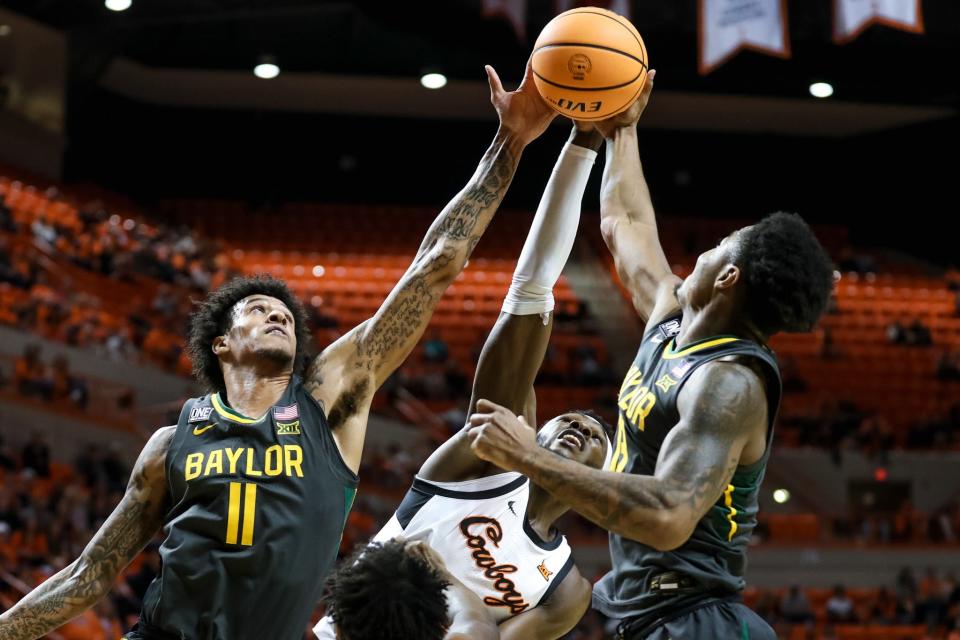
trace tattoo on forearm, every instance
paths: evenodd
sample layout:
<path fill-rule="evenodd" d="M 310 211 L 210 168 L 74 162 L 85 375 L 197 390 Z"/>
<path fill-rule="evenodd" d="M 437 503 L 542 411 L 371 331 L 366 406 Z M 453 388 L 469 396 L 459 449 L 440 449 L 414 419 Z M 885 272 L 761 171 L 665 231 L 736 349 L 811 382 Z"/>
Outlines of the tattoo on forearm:
<path fill-rule="evenodd" d="M 391 293 L 386 306 L 353 336 L 356 355 L 351 364 L 355 369 L 370 372 L 389 373 L 384 366 L 398 365 L 419 339 L 452 276 L 462 270 L 492 218 L 511 181 L 517 165 L 519 153 L 505 137 L 498 136 L 485 154 L 471 181 L 437 218 L 429 229 L 411 266 Z M 306 389 L 315 395 L 323 384 L 322 372 L 325 362 L 318 359 L 307 372 Z M 335 412 L 331 406 L 330 415 L 332 420 Z M 340 418 L 349 417 L 344 413 L 339 413 Z M 350 408 L 344 404 L 341 408 L 345 411 Z"/>
<path fill-rule="evenodd" d="M 130 480 L 128 491 L 117 508 L 87 546 L 81 557 L 36 588 L 0 618 L 0 640 L 34 640 L 57 628 L 88 608 L 108 592 L 118 574 L 152 538 L 160 526 L 161 501 L 148 488 L 149 480 L 145 467 L 138 466 Z M 169 441 L 167 437 L 161 448 L 166 451 Z"/>
<path fill-rule="evenodd" d="M 602 472 L 553 456 L 541 464 L 529 464 L 520 469 L 533 481 L 592 521 L 610 531 L 644 542 L 658 539 L 662 534 L 662 515 L 667 512 L 677 516 L 670 523 L 691 526 L 719 500 L 739 465 L 743 442 L 757 420 L 766 422 L 765 396 L 755 376 L 727 370 L 698 378 L 697 389 L 690 383 L 684 393 L 689 405 L 687 418 L 674 429 L 663 444 L 655 476 Z"/>

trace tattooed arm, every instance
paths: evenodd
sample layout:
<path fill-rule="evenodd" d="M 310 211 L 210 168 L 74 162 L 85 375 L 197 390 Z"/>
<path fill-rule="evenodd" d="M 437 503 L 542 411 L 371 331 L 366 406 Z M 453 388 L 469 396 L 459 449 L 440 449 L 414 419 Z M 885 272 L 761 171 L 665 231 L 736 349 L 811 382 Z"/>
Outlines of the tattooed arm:
<path fill-rule="evenodd" d="M 489 403 L 481 403 L 477 410 L 482 412 L 471 417 L 473 445 L 479 456 L 503 468 L 520 472 L 585 517 L 607 530 L 661 550 L 672 550 L 686 542 L 698 522 L 721 496 L 738 465 L 752 463 L 764 453 L 767 426 L 767 404 L 762 382 L 752 370 L 740 364 L 718 361 L 705 364 L 694 372 L 678 398 L 680 420 L 663 442 L 653 476 L 600 471 L 565 459 L 535 445 L 533 432 L 510 412 Z"/>
<path fill-rule="evenodd" d="M 530 70 L 518 90 L 506 93 L 492 68 L 487 67 L 492 102 L 500 117 L 500 128 L 468 184 L 443 210 L 429 229 L 412 263 L 374 316 L 351 331 L 325 350 L 308 369 L 305 387 L 324 405 L 340 451 L 349 467 L 356 470 L 359 466 L 370 401 L 374 392 L 410 353 L 420 338 L 444 292 L 462 270 L 505 195 L 525 146 L 543 132 L 555 115 L 535 91 Z"/>
<path fill-rule="evenodd" d="M 119 574 L 147 544 L 161 527 L 168 495 L 165 473 L 165 458 L 175 427 L 165 427 L 155 433 L 142 451 L 133 471 L 125 494 L 116 508 L 83 551 L 78 559 L 40 585 L 0 616 L 0 640 L 34 640 L 59 627 L 92 606 L 110 590 Z"/>

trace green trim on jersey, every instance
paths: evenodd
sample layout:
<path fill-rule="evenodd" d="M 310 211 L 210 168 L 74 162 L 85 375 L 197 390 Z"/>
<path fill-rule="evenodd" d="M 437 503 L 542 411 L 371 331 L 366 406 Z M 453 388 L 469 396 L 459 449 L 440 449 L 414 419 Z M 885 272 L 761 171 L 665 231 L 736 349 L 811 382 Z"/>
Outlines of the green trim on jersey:
<path fill-rule="evenodd" d="M 676 338 L 671 338 L 664 351 L 662 358 L 666 360 L 670 360 L 680 358 L 693 353 L 709 348 L 735 342 L 740 340 L 740 338 L 729 336 L 712 337 L 697 341 L 678 351 L 675 350 Z"/>
<path fill-rule="evenodd" d="M 219 392 L 211 395 L 211 403 L 217 414 L 226 419 L 242 424 L 259 424 L 270 414 L 269 410 L 259 418 L 253 419 L 242 415 L 223 404 Z"/>

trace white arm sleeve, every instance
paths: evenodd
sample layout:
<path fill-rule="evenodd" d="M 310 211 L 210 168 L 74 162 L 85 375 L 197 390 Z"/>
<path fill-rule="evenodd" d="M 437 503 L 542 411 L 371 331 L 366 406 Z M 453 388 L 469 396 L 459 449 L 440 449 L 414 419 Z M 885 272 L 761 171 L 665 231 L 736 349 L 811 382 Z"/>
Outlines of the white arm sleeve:
<path fill-rule="evenodd" d="M 553 288 L 560 275 L 572 249 L 579 224 L 581 204 L 586 185 L 597 154 L 595 151 L 566 142 L 543 194 L 520 256 L 509 291 L 503 303 L 503 311 L 515 315 L 546 314 L 554 310 Z"/>

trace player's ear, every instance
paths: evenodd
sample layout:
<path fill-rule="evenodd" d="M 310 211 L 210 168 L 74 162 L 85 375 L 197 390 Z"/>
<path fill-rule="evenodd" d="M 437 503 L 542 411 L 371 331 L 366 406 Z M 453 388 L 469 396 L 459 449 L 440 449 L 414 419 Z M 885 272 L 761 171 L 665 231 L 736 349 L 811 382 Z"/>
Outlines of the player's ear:
<path fill-rule="evenodd" d="M 741 274 L 741 270 L 736 264 L 728 263 L 719 272 L 715 281 L 715 287 L 719 290 L 728 290 L 734 286 L 739 281 Z"/>
<path fill-rule="evenodd" d="M 229 350 L 228 340 L 226 334 L 221 336 L 217 336 L 213 341 L 212 348 L 213 353 L 219 357 L 221 355 Z"/>

